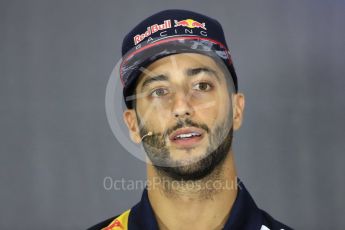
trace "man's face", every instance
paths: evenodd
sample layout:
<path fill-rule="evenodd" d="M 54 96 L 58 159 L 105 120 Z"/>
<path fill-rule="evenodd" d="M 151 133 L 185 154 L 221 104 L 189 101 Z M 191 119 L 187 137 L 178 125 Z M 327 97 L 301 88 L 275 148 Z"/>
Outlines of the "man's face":
<path fill-rule="evenodd" d="M 231 146 L 232 134 L 232 103 L 226 78 L 230 78 L 212 58 L 199 54 L 186 53 L 173 55 L 157 60 L 146 68 L 141 76 L 136 88 L 136 105 L 135 110 L 141 137 L 151 131 L 153 135 L 143 138 L 143 144 L 149 158 L 155 167 L 161 171 L 176 179 L 198 179 L 207 175 L 224 160 Z"/>

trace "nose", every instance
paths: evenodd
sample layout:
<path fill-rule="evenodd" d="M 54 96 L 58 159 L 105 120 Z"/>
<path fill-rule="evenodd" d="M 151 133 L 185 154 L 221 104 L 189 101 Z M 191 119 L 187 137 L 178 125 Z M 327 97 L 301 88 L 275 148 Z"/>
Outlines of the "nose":
<path fill-rule="evenodd" d="M 192 116 L 194 114 L 194 110 L 192 106 L 190 104 L 188 95 L 187 95 L 183 93 L 176 93 L 174 98 L 173 100 L 172 115 L 176 118 L 183 118 Z"/>

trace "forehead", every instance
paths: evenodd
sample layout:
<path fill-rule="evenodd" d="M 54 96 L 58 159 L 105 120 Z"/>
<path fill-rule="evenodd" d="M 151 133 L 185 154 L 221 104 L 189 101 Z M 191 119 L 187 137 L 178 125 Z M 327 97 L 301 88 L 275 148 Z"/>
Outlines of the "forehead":
<path fill-rule="evenodd" d="M 200 54 L 192 53 L 182 53 L 180 54 L 176 54 L 165 57 L 157 60 L 145 68 L 142 68 L 142 73 L 139 77 L 139 80 L 137 86 L 140 86 L 143 81 L 148 78 L 159 75 L 164 75 L 168 76 L 178 72 L 184 72 L 191 69 L 198 68 L 204 68 L 209 69 L 216 72 L 220 77 L 224 78 L 224 72 L 221 67 L 223 63 L 218 63 L 212 58 L 208 56 Z"/>
<path fill-rule="evenodd" d="M 165 67 L 169 68 L 174 67 L 192 67 L 196 65 L 201 65 L 212 67 L 216 67 L 217 65 L 214 60 L 210 57 L 205 55 L 194 53 L 182 53 L 180 54 L 170 55 L 166 57 L 157 60 L 149 65 L 147 68 L 152 70 L 155 69 L 164 69 Z"/>

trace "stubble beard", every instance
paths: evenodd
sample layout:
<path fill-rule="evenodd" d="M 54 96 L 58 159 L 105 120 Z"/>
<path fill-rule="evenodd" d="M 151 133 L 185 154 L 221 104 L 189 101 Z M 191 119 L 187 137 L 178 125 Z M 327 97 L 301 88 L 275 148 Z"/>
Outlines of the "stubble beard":
<path fill-rule="evenodd" d="M 221 168 L 232 146 L 233 132 L 233 127 L 230 119 L 215 127 L 214 131 L 210 134 L 210 129 L 204 124 L 196 123 L 187 118 L 186 120 L 177 122 L 177 125 L 172 128 L 167 130 L 164 134 L 158 133 L 154 133 L 150 136 L 147 136 L 143 141 L 144 148 L 158 175 L 166 180 L 182 182 L 195 181 L 203 180 L 207 177 L 209 179 L 216 180 L 221 177 Z M 172 160 L 170 152 L 166 145 L 166 138 L 170 133 L 179 128 L 185 127 L 192 126 L 204 129 L 208 134 L 209 145 L 203 155 L 187 164 L 184 162 Z M 142 137 L 149 132 L 148 128 L 144 126 L 141 126 L 140 133 Z M 229 130 L 223 127 L 229 127 L 231 124 L 231 128 Z M 139 118 L 139 125 L 141 123 Z"/>

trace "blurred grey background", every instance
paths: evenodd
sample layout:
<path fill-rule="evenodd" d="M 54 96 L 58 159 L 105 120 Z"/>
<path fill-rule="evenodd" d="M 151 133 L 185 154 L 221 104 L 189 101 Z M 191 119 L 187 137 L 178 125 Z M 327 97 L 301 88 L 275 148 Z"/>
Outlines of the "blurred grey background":
<path fill-rule="evenodd" d="M 174 8 L 194 10 L 218 19 L 222 24 L 230 47 L 239 79 L 240 90 L 246 94 L 246 111 L 243 127 L 235 134 L 234 147 L 239 175 L 259 206 L 281 221 L 297 229 L 345 229 L 345 155 L 345 91 L 345 1 L 303 0 L 264 0 L 258 1 L 236 0 L 209 1 L 59 0 L 24 1 L 14 0 L 0 0 L 0 149 L 1 155 L 0 229 L 83 229 L 127 209 L 136 203 L 141 195 L 141 190 L 127 191 L 105 190 L 103 183 L 105 177 L 145 180 L 145 165 L 123 149 L 112 134 L 107 122 L 104 103 L 105 89 L 110 73 L 120 57 L 121 42 L 125 34 L 142 19 L 160 10 Z"/>

